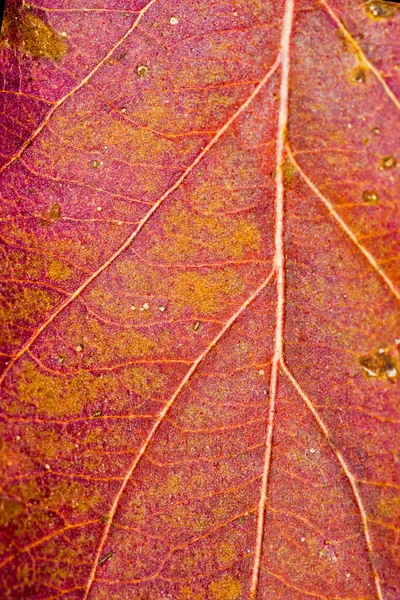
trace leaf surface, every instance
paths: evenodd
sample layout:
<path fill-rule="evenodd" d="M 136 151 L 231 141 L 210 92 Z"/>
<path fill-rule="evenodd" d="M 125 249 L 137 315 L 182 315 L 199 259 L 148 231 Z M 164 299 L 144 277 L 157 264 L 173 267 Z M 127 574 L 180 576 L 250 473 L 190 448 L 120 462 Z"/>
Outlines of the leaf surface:
<path fill-rule="evenodd" d="M 123 600 L 312 600 L 397 600 L 400 594 L 399 395 L 400 345 L 399 70 L 400 9 L 383 1 L 308 0 L 118 1 L 43 0 L 30 6 L 9 1 L 0 38 L 1 108 L 0 167 L 2 266 L 2 406 L 1 587 L 3 599 Z"/>

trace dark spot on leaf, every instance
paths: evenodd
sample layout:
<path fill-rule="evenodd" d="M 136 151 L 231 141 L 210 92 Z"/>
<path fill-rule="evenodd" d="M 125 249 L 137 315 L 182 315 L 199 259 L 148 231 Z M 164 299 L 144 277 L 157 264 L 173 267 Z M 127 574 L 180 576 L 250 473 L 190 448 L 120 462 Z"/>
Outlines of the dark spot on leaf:
<path fill-rule="evenodd" d="M 99 561 L 99 565 L 101 565 L 108 561 L 113 555 L 113 551 L 110 551 L 104 555 Z"/>
<path fill-rule="evenodd" d="M 370 355 L 366 356 L 362 356 L 359 360 L 359 363 L 365 374 L 369 378 L 376 378 L 385 381 L 389 381 L 393 382 L 397 381 L 399 372 L 399 366 L 397 358 L 394 355 L 389 348 L 381 347 Z"/>
<path fill-rule="evenodd" d="M 370 204 L 377 204 L 379 201 L 379 196 L 375 191 L 371 190 L 365 190 L 362 195 L 362 198 L 365 203 Z"/>
<path fill-rule="evenodd" d="M 358 68 L 354 74 L 354 81 L 357 83 L 364 83 L 366 79 L 366 77 L 365 70 Z"/>
<path fill-rule="evenodd" d="M 41 226 L 44 227 L 48 226 L 56 222 L 60 219 L 61 215 L 61 206 L 58 202 L 54 202 L 50 208 L 45 211 L 42 215 L 41 222 Z"/>
<path fill-rule="evenodd" d="M 382 167 L 385 169 L 389 169 L 394 168 L 397 164 L 397 159 L 393 156 L 384 156 L 382 160 Z"/>
<path fill-rule="evenodd" d="M 139 65 L 136 70 L 139 77 L 143 78 L 148 74 L 149 68 L 145 65 Z"/>
<path fill-rule="evenodd" d="M 94 160 L 91 162 L 91 166 L 94 168 L 98 168 L 102 166 L 103 162 L 100 160 Z"/>

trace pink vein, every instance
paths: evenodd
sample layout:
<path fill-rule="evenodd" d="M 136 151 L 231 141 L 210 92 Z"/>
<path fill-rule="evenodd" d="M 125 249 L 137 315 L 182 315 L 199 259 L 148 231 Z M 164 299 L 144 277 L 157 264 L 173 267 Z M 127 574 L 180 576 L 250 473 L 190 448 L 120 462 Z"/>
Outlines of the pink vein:
<path fill-rule="evenodd" d="M 331 436 L 327 428 L 310 399 L 302 389 L 297 381 L 285 363 L 281 360 L 282 369 L 312 414 L 317 423 L 330 445 L 349 482 L 355 498 L 361 517 L 364 535 L 367 546 L 376 589 L 379 600 L 383 599 L 379 575 L 374 564 L 373 555 L 373 547 L 371 538 L 369 532 L 366 512 L 364 508 L 360 494 L 358 490 L 356 480 L 350 471 L 342 455 L 336 447 L 331 443 Z"/>
<path fill-rule="evenodd" d="M 156 1 L 157 0 L 150 0 L 146 6 L 139 12 L 137 17 L 131 26 L 123 36 L 82 80 L 79 84 L 72 89 L 64 96 L 55 103 L 42 122 L 27 141 L 23 145 L 16 155 L 15 155 L 6 163 L 0 168 L 0 174 L 8 168 L 13 163 L 18 160 L 32 142 L 41 132 L 45 127 L 56 110 L 62 105 L 88 82 L 94 75 L 113 54 L 125 41 L 136 28 L 145 14 Z"/>
<path fill-rule="evenodd" d="M 400 292 L 377 262 L 373 256 L 359 241 L 357 237 L 348 226 L 345 222 L 335 210 L 330 202 L 310 179 L 305 173 L 294 157 L 292 152 L 288 145 L 286 145 L 286 150 L 292 163 L 303 179 L 311 189 L 321 200 L 328 210 L 330 214 L 336 221 L 344 232 L 348 236 L 358 249 L 362 253 L 373 268 L 380 276 L 396 298 L 400 301 Z"/>
<path fill-rule="evenodd" d="M 368 59 L 360 46 L 341 21 L 325 0 L 318 0 L 320 2 L 337 25 L 344 36 L 351 44 L 361 59 L 374 74 L 377 79 L 381 84 L 390 99 L 399 110 L 400 108 L 400 102 L 399 100 L 390 88 L 377 68 Z"/>
<path fill-rule="evenodd" d="M 280 53 L 282 68 L 281 78 L 276 157 L 276 210 L 275 233 L 275 251 L 274 264 L 277 280 L 277 298 L 275 336 L 275 349 L 271 367 L 271 374 L 269 398 L 269 411 L 266 435 L 264 465 L 261 492 L 258 513 L 256 547 L 253 565 L 250 595 L 250 600 L 254 599 L 257 593 L 265 523 L 265 508 L 268 488 L 275 410 L 279 371 L 279 364 L 282 359 L 283 349 L 285 294 L 285 275 L 284 232 L 284 186 L 282 168 L 288 118 L 289 98 L 290 45 L 294 11 L 294 0 L 286 0 L 282 28 Z"/>
<path fill-rule="evenodd" d="M 89 577 L 83 600 L 87 600 L 94 581 L 99 562 L 104 549 L 105 544 L 108 538 L 109 532 L 122 495 L 126 488 L 141 459 L 146 451 L 155 434 L 174 403 L 199 366 L 243 312 L 246 310 L 255 299 L 268 285 L 274 274 L 273 270 L 252 295 L 247 299 L 233 316 L 229 319 L 221 330 L 208 346 L 192 365 L 183 379 L 160 413 L 127 473 L 116 496 L 110 511 L 103 535 L 97 550 L 92 570 Z"/>
<path fill-rule="evenodd" d="M 229 119 L 198 155 L 177 180 L 155 203 L 142 219 L 136 228 L 110 258 L 106 261 L 89 277 L 77 288 L 73 294 L 62 303 L 34 333 L 24 346 L 23 346 L 9 363 L 0 377 L 0 385 L 2 384 L 9 371 L 17 361 L 32 345 L 41 334 L 55 319 L 62 312 L 105 270 L 127 249 L 151 217 L 165 200 L 176 190 L 208 152 L 217 142 L 229 128 L 238 117 L 250 104 L 271 77 L 278 67 L 280 60 L 279 55 L 271 68 L 257 85 L 247 99 Z"/>

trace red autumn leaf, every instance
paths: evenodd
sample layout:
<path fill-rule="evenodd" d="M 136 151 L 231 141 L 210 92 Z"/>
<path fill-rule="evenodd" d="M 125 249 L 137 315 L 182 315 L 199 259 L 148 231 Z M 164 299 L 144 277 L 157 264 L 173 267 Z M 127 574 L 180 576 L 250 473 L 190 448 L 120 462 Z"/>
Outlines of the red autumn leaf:
<path fill-rule="evenodd" d="M 396 4 L 377 0 L 178 0 L 137 0 L 82 4 L 77 0 L 49 0 L 30 6 L 9 0 L 0 39 L 1 106 L 2 304 L 2 400 L 1 599 L 86 600 L 309 600 L 398 600 L 400 596 L 400 404 L 399 400 L 400 338 L 399 202 L 400 12 Z"/>

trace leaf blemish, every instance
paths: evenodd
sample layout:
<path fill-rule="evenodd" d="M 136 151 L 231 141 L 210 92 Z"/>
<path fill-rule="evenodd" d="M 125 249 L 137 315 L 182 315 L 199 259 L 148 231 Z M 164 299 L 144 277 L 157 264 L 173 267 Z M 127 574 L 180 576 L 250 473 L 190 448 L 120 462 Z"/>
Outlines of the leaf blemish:
<path fill-rule="evenodd" d="M 385 19 L 392 18 L 400 8 L 393 3 L 395 2 L 388 2 L 385 0 L 366 0 L 366 10 L 368 15 L 374 19 Z"/>
<path fill-rule="evenodd" d="M 365 374 L 369 378 L 376 378 L 384 381 L 397 382 L 399 371 L 399 366 L 398 361 L 389 348 L 380 347 L 369 356 L 363 356 L 359 359 L 359 363 Z"/>
<path fill-rule="evenodd" d="M 136 71 L 138 76 L 142 78 L 143 78 L 147 75 L 149 70 L 148 66 L 144 65 L 139 65 Z"/>
<path fill-rule="evenodd" d="M 353 73 L 353 78 L 354 82 L 359 84 L 364 83 L 365 83 L 366 79 L 366 74 L 365 70 L 361 68 L 357 68 Z"/>
<path fill-rule="evenodd" d="M 113 555 L 113 551 L 110 551 L 104 555 L 99 561 L 100 566 L 101 565 L 107 562 Z"/>
<path fill-rule="evenodd" d="M 363 201 L 367 204 L 377 204 L 379 201 L 379 196 L 375 191 L 371 190 L 365 190 L 362 195 L 362 197 Z"/>
<path fill-rule="evenodd" d="M 61 215 L 61 205 L 57 202 L 51 204 L 53 205 L 42 214 L 41 223 L 41 227 L 45 227 L 52 224 L 56 222 L 60 219 Z"/>
<path fill-rule="evenodd" d="M 386 156 L 382 158 L 381 167 L 381 168 L 386 169 L 390 169 L 394 168 L 397 164 L 397 159 L 393 156 Z"/>

